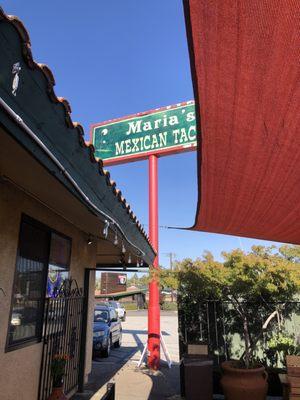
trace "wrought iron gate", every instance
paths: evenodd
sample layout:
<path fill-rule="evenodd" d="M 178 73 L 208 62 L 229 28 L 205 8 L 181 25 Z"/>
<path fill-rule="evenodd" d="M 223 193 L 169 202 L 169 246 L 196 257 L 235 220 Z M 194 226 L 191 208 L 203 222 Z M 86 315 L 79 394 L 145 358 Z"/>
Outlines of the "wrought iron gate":
<path fill-rule="evenodd" d="M 67 357 L 64 380 L 64 391 L 66 394 L 78 386 L 80 355 L 80 345 L 82 330 L 83 302 L 84 297 L 82 289 L 79 288 L 75 280 L 66 280 L 62 286 L 55 294 L 53 298 L 47 298 L 45 304 L 43 335 L 43 348 L 40 375 L 39 390 L 39 400 L 46 400 L 52 392 L 52 387 L 51 366 L 52 360 L 55 355 L 66 355 Z"/>

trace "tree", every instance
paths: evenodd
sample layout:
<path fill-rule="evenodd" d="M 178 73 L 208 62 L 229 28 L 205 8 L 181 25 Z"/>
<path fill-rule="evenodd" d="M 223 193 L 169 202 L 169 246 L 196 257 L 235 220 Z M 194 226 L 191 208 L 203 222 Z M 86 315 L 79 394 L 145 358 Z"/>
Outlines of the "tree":
<path fill-rule="evenodd" d="M 200 299 L 227 300 L 232 304 L 237 316 L 237 320 L 230 314 L 235 329 L 242 327 L 241 331 L 245 344 L 245 351 L 242 357 L 247 369 L 254 359 L 254 353 L 258 342 L 262 335 L 261 318 L 267 319 L 274 310 L 270 308 L 270 303 L 287 302 L 293 300 L 300 290 L 300 265 L 296 263 L 297 254 L 289 249 L 280 249 L 279 253 L 275 253 L 275 247 L 252 246 L 252 252 L 246 253 L 239 249 L 229 252 L 223 252 L 225 262 L 221 263 L 214 260 L 212 256 L 206 254 L 203 259 L 191 260 L 185 260 L 181 263 L 179 272 L 181 299 L 186 302 L 187 309 L 192 302 L 196 302 Z M 258 304 L 259 306 L 259 320 L 258 317 Z"/>
<path fill-rule="evenodd" d="M 225 261 L 221 270 L 220 291 L 227 299 L 231 300 L 238 314 L 243 325 L 243 334 L 245 343 L 244 362 L 248 369 L 253 359 L 253 355 L 256 345 L 262 334 L 262 330 L 255 336 L 256 329 L 250 329 L 254 326 L 255 316 L 257 312 L 257 305 L 260 304 L 261 314 L 266 318 L 271 313 L 266 304 L 274 302 L 285 302 L 293 299 L 299 291 L 299 277 L 290 261 L 278 255 L 272 253 L 273 248 L 253 247 L 251 252 L 246 254 L 240 250 L 236 250 L 230 253 L 223 253 Z"/>
<path fill-rule="evenodd" d="M 127 285 L 129 286 L 133 285 L 139 288 L 142 288 L 148 285 L 149 281 L 149 275 L 147 274 L 143 274 L 143 275 L 139 277 L 135 272 L 134 275 L 130 278 L 128 280 Z"/>
<path fill-rule="evenodd" d="M 284 245 L 279 248 L 279 253 L 285 258 L 294 263 L 300 264 L 300 246 L 292 245 Z"/>
<path fill-rule="evenodd" d="M 99 277 L 100 278 L 96 278 L 95 283 L 95 289 L 97 290 L 101 290 L 101 278 Z"/>
<path fill-rule="evenodd" d="M 129 286 L 138 286 L 139 281 L 139 277 L 138 277 L 137 273 L 134 273 L 132 277 L 128 279 L 127 284 Z"/>
<path fill-rule="evenodd" d="M 160 287 L 163 289 L 165 288 L 169 288 L 175 290 L 177 290 L 178 286 L 178 281 L 177 272 L 166 269 L 160 269 L 159 276 Z"/>
<path fill-rule="evenodd" d="M 168 269 L 160 269 L 159 274 L 159 281 L 161 289 L 171 289 L 171 302 L 175 301 L 174 300 L 174 291 L 176 291 L 178 287 L 178 280 L 177 271 L 172 270 Z"/>

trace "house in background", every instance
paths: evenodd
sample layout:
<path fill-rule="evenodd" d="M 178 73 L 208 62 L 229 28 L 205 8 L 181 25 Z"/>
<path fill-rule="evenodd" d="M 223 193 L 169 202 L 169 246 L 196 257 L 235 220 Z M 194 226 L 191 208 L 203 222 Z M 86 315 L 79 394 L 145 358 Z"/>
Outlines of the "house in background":
<path fill-rule="evenodd" d="M 52 391 L 52 384 L 50 367 L 53 355 L 63 353 L 69 356 L 66 369 L 65 389 L 69 397 L 82 386 L 91 369 L 92 345 L 92 321 L 94 302 L 94 277 L 96 269 L 109 268 L 122 271 L 129 266 L 132 270 L 141 259 L 146 267 L 152 263 L 155 254 L 144 231 L 109 175 L 103 168 L 101 160 L 95 160 L 93 146 L 85 144 L 82 127 L 72 121 L 70 106 L 65 99 L 57 97 L 54 91 L 54 77 L 47 66 L 36 63 L 32 57 L 29 35 L 21 22 L 15 17 L 8 16 L 0 10 L 0 198 L 0 377 L 1 399 L 10 400 L 46 399 Z"/>
<path fill-rule="evenodd" d="M 127 289 L 127 274 L 121 273 L 106 272 L 102 272 L 101 275 L 101 287 L 100 292 L 101 294 L 114 293 L 124 291 L 128 290 Z"/>

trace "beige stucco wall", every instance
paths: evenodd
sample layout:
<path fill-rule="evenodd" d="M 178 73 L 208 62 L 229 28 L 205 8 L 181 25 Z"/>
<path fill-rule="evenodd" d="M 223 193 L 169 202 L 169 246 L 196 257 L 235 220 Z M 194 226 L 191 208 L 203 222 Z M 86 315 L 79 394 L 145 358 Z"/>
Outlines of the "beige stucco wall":
<path fill-rule="evenodd" d="M 70 272 L 71 276 L 77 280 L 79 286 L 83 287 L 84 268 L 95 267 L 96 251 L 96 245 L 87 245 L 87 239 L 85 234 L 37 201 L 28 196 L 10 184 L 0 181 L 0 286 L 5 291 L 5 297 L 0 290 L 0 400 L 33 400 L 37 399 L 42 348 L 41 343 L 33 344 L 18 350 L 5 353 L 5 347 L 10 309 L 12 289 L 15 269 L 16 256 L 20 223 L 22 212 L 58 231 L 72 238 L 72 248 Z M 91 273 L 90 297 L 87 338 L 86 375 L 90 372 L 92 352 L 92 315 L 94 300 L 93 292 L 94 286 L 94 274 Z"/>

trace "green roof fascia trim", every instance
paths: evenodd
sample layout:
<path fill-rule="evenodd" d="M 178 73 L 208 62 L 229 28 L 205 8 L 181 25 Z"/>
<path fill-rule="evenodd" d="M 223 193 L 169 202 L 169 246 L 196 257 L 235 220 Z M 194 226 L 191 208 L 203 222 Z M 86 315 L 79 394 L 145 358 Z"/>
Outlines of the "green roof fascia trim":
<path fill-rule="evenodd" d="M 145 263 L 151 264 L 156 255 L 145 232 L 118 189 L 115 183 L 111 181 L 109 172 L 104 170 L 102 162 L 94 157 L 94 147 L 85 142 L 83 129 L 80 124 L 72 122 L 70 115 L 71 111 L 69 104 L 65 99 L 56 97 L 53 88 L 55 84 L 53 76 L 48 66 L 37 64 L 32 57 L 30 41 L 28 34 L 22 23 L 15 17 L 7 16 L 0 7 L 0 52 L 2 61 L 0 65 L 0 96 L 22 119 L 55 156 L 69 173 L 93 203 L 101 210 L 119 223 L 129 240 L 143 251 Z M 74 195 L 88 207 L 88 205 L 49 157 L 42 150 L 1 108 L 0 113 L 0 123 L 18 142 Z M 13 66 L 19 62 L 19 83 L 15 97 L 12 92 L 13 80 L 15 76 L 12 72 Z"/>

